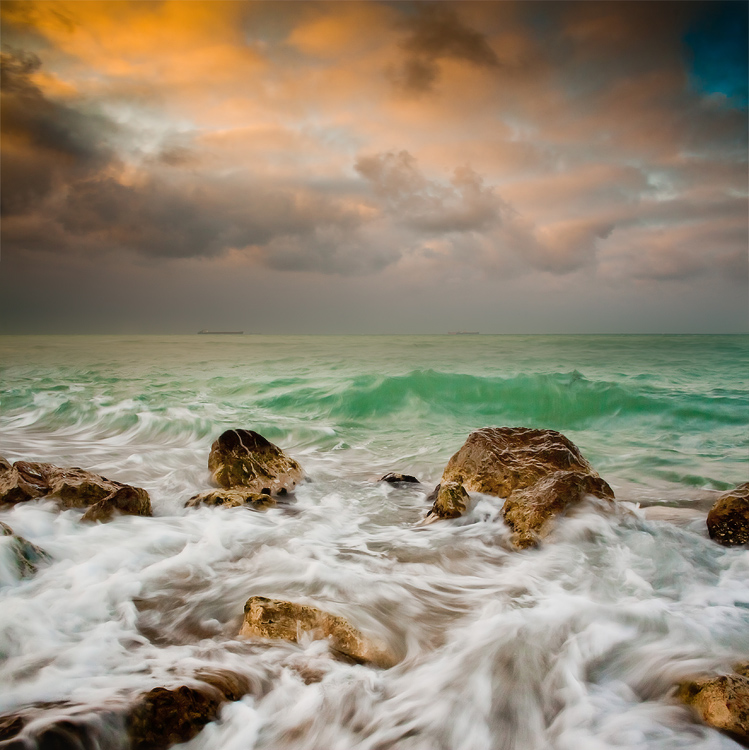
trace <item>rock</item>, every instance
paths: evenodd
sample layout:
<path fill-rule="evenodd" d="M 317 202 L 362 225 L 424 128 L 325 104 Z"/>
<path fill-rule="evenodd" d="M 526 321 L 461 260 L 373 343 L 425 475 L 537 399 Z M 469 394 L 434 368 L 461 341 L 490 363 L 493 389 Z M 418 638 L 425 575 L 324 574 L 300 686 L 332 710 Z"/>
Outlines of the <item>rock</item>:
<path fill-rule="evenodd" d="M 19 461 L 9 468 L 0 469 L 0 504 L 14 504 L 42 497 L 54 498 L 62 508 L 89 508 L 84 515 L 84 520 L 109 520 L 115 511 L 125 514 L 151 516 L 150 498 L 145 490 L 127 485 L 75 467 L 61 468 L 50 464 Z"/>
<path fill-rule="evenodd" d="M 749 543 L 749 482 L 746 482 L 727 492 L 720 495 L 707 516 L 707 526 L 710 537 L 721 544 L 727 546 L 741 545 Z"/>
<path fill-rule="evenodd" d="M 12 467 L 11 463 L 7 461 L 4 457 L 0 456 L 0 473 L 10 470 Z"/>
<path fill-rule="evenodd" d="M 34 574 L 37 570 L 38 564 L 50 560 L 49 555 L 42 549 L 20 536 L 16 535 L 11 527 L 0 521 L 0 536 L 8 536 L 12 537 L 12 547 L 20 577 L 28 577 Z"/>
<path fill-rule="evenodd" d="M 331 648 L 360 663 L 370 663 L 383 668 L 392 667 L 397 661 L 387 649 L 367 639 L 344 619 L 310 606 L 286 601 L 254 596 L 249 599 L 244 607 L 245 617 L 240 636 L 280 639 L 296 642 L 302 632 L 312 634 L 314 638 L 329 639 Z"/>
<path fill-rule="evenodd" d="M 379 479 L 378 481 L 381 481 L 395 484 L 396 483 L 421 483 L 415 476 L 394 472 L 390 472 Z"/>
<path fill-rule="evenodd" d="M 469 499 L 468 494 L 461 483 L 453 481 L 448 481 L 438 485 L 428 497 L 428 501 L 432 501 L 433 505 L 427 516 L 427 520 L 431 520 L 432 517 L 449 519 L 460 517 L 466 510 Z"/>
<path fill-rule="evenodd" d="M 217 689 L 202 690 L 192 687 L 182 686 L 175 689 L 159 687 L 153 689 L 141 697 L 136 705 L 126 717 L 126 726 L 132 750 L 156 750 L 187 741 L 196 736 L 206 724 L 216 719 L 224 698 Z"/>
<path fill-rule="evenodd" d="M 581 499 L 587 493 L 603 499 L 614 500 L 613 490 L 598 475 L 573 443 L 558 431 L 537 429 L 501 427 L 480 429 L 471 433 L 462 448 L 449 460 L 433 498 L 438 501 L 443 487 L 461 485 L 464 490 L 493 495 L 506 499 L 503 511 L 505 522 L 515 531 L 514 540 L 519 548 L 530 546 L 549 532 L 550 519 Z M 451 514 L 458 515 L 463 512 L 458 490 L 451 489 L 451 502 L 446 495 L 444 506 Z M 440 508 L 435 505 L 429 515 L 440 515 Z"/>
<path fill-rule="evenodd" d="M 110 521 L 116 512 L 128 515 L 152 516 L 150 498 L 147 492 L 142 489 L 126 485 L 120 487 L 110 494 L 87 509 L 81 520 L 86 521 Z"/>
<path fill-rule="evenodd" d="M 216 482 L 223 488 L 247 487 L 254 493 L 281 494 L 293 491 L 297 483 L 304 479 L 304 473 L 300 465 L 276 446 L 257 433 L 249 430 L 239 429 L 225 431 L 212 445 L 208 465 Z"/>
<path fill-rule="evenodd" d="M 550 533 L 553 519 L 581 500 L 587 494 L 601 498 L 612 499 L 607 483 L 598 476 L 574 471 L 559 471 L 548 475 L 529 487 L 513 491 L 505 501 L 503 512 L 505 523 L 514 531 L 513 544 L 520 549 L 533 546 Z"/>
<path fill-rule="evenodd" d="M 0 717 L 0 748 L 19 750 L 34 748 L 54 750 L 79 750 L 83 748 L 129 748 L 133 750 L 162 750 L 195 737 L 207 723 L 216 719 L 224 702 L 238 700 L 250 690 L 250 682 L 243 676 L 224 669 L 203 669 L 195 675 L 199 682 L 174 688 L 157 687 L 138 696 L 130 706 L 106 709 L 66 704 L 43 704 L 22 708 L 14 714 Z"/>
<path fill-rule="evenodd" d="M 0 748 L 7 750 L 91 750 L 97 748 L 109 748 L 113 750 L 126 750 L 129 743 L 123 736 L 122 718 L 114 711 L 99 707 L 95 708 L 62 702 L 35 704 L 20 708 L 16 713 L 0 717 Z"/>
<path fill-rule="evenodd" d="M 233 489 L 207 491 L 194 496 L 186 503 L 185 507 L 197 507 L 201 505 L 231 507 L 248 507 L 259 510 L 263 510 L 276 504 L 276 500 L 269 494 L 253 492 L 250 488 L 238 487 Z"/>
<path fill-rule="evenodd" d="M 677 693 L 677 698 L 691 706 L 705 723 L 728 734 L 742 744 L 749 747 L 749 677 L 742 674 L 730 674 L 713 677 L 705 677 L 688 680 L 680 684 Z"/>
<path fill-rule="evenodd" d="M 441 482 L 458 481 L 470 492 L 478 492 L 506 498 L 512 491 L 530 486 L 540 479 L 556 471 L 576 471 L 597 476 L 590 465 L 574 444 L 558 431 L 540 429 L 500 427 L 502 428 L 482 428 L 471 433 L 462 447 L 449 461 L 442 475 Z M 614 497 L 609 487 L 608 494 Z"/>

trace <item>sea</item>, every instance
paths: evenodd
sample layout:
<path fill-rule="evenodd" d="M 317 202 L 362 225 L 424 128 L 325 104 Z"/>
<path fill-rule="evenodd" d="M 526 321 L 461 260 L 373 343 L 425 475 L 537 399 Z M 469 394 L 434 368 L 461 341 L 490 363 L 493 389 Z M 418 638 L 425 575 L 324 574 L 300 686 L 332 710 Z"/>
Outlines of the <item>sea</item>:
<path fill-rule="evenodd" d="M 460 335 L 401 336 L 0 336 L 0 456 L 83 468 L 148 490 L 154 517 L 119 517 L 108 523 L 80 523 L 81 510 L 59 510 L 47 499 L 0 509 L 0 519 L 50 555 L 32 578 L 19 577 L 6 539 L 0 539 L 0 716 L 34 705 L 97 717 L 155 687 L 188 684 L 200 670 L 221 668 L 245 675 L 252 689 L 181 748 L 213 750 L 623 750 L 735 748 L 735 741 L 701 724 L 673 697 L 677 683 L 693 674 L 728 672 L 735 661 L 749 658 L 749 549 L 723 547 L 709 539 L 704 518 L 719 493 L 749 479 L 749 335 L 586 336 Z M 558 429 L 574 442 L 617 495 L 613 512 L 585 502 L 564 517 L 540 548 L 516 552 L 501 516 L 503 499 L 474 493 L 466 516 L 424 525 L 428 494 L 471 431 L 488 425 Z M 212 441 L 230 427 L 256 430 L 300 462 L 309 478 L 286 503 L 262 512 L 241 508 L 184 508 L 189 497 L 212 487 L 207 461 Z M 399 664 L 387 670 L 334 659 L 325 642 L 301 636 L 299 643 L 238 638 L 244 603 L 253 595 L 306 603 L 342 617 L 396 653 Z M 91 747 L 124 748 L 123 728 L 112 725 Z M 422 483 L 398 486 L 377 481 L 391 470 L 415 475 Z"/>

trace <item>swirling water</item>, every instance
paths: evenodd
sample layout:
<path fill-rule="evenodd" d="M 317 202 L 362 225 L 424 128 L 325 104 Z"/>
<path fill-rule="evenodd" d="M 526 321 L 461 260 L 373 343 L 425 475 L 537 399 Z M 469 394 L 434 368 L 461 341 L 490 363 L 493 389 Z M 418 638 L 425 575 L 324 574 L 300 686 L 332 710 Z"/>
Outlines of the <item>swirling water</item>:
<path fill-rule="evenodd" d="M 9 562 L 7 543 L 0 551 L 0 714 L 36 703 L 64 701 L 96 711 L 158 685 L 180 685 L 201 668 L 220 665 L 247 675 L 254 689 L 184 747 L 444 750 L 643 748 L 731 748 L 735 742 L 699 724 L 672 698 L 675 682 L 694 671 L 727 669 L 738 658 L 749 658 L 749 551 L 722 548 L 708 539 L 703 518 L 717 493 L 749 478 L 749 336 L 591 336 L 121 337 L 7 337 L 0 339 L 0 456 L 82 467 L 149 490 L 154 518 L 121 517 L 108 524 L 80 525 L 80 510 L 60 511 L 41 500 L 0 511 L 0 518 L 52 556 L 32 579 L 19 579 Z M 490 424 L 558 428 L 574 441 L 618 494 L 620 511 L 606 515 L 585 504 L 558 525 L 552 541 L 536 551 L 512 552 L 498 498 L 476 495 L 467 517 L 422 527 L 426 495 L 471 429 Z M 298 459 L 313 481 L 299 488 L 290 509 L 184 509 L 188 497 L 211 486 L 206 460 L 212 440 L 229 426 L 256 429 Z M 253 642 L 237 638 L 244 601 L 253 594 L 294 599 L 340 614 L 393 649 L 402 661 L 389 671 L 334 661 L 323 642 Z M 417 475 L 424 485 L 397 488 L 374 481 L 391 469 Z M 676 522 L 653 519 L 644 506 L 673 508 Z"/>

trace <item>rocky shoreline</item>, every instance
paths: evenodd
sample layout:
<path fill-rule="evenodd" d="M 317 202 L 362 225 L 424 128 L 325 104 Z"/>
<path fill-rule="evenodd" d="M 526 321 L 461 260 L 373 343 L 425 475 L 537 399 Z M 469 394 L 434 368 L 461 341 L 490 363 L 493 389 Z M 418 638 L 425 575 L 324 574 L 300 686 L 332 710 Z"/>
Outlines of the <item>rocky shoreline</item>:
<path fill-rule="evenodd" d="M 474 430 L 447 464 L 438 485 L 425 498 L 423 525 L 459 517 L 469 510 L 472 492 L 504 498 L 501 520 L 510 529 L 513 548 L 520 551 L 553 541 L 554 530 L 570 510 L 587 498 L 607 512 L 618 508 L 614 493 L 570 440 L 554 430 L 503 427 Z M 247 679 L 233 672 L 219 671 L 198 675 L 186 685 L 157 687 L 111 709 L 106 725 L 123 741 L 123 747 L 153 750 L 189 740 L 218 715 L 222 704 L 252 692 Z M 212 445 L 207 465 L 217 486 L 188 498 L 184 506 L 243 507 L 259 512 L 286 500 L 306 477 L 301 465 L 261 435 L 245 428 L 225 431 Z M 82 509 L 81 522 L 108 522 L 120 515 L 152 516 L 151 501 L 146 491 L 75 467 L 65 468 L 19 460 L 12 465 L 0 457 L 0 509 L 37 499 L 53 499 L 61 509 Z M 327 640 L 332 656 L 386 670 L 398 664 L 398 656 L 341 617 L 308 604 L 252 596 L 246 603 L 239 638 L 298 642 L 300 637 Z M 93 721 L 84 707 L 66 707 L 61 718 L 60 706 L 34 705 L 0 717 L 0 748 L 81 747 L 103 731 L 99 719 Z M 693 707 L 701 720 L 745 744 L 749 743 L 749 675 L 743 662 L 731 675 L 696 676 L 674 687 L 676 698 Z M 749 544 L 749 481 L 719 496 L 707 518 L 709 536 L 725 547 Z M 39 566 L 50 562 L 49 554 L 14 532 L 9 525 L 0 522 L 0 536 L 9 537 L 20 576 L 33 576 Z M 415 476 L 392 472 L 378 480 L 400 487 L 419 483 Z"/>

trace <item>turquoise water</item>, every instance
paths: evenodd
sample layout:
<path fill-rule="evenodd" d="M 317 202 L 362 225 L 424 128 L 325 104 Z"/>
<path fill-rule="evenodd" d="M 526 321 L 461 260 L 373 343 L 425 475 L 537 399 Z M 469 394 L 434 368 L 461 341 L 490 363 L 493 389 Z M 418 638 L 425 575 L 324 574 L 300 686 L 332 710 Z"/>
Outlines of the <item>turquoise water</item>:
<path fill-rule="evenodd" d="M 28 458 L 27 439 L 42 458 L 99 464 L 103 459 L 112 471 L 125 450 L 196 450 L 196 464 L 217 434 L 227 427 L 250 426 L 291 451 L 306 451 L 352 475 L 398 467 L 434 480 L 470 430 L 487 425 L 519 425 L 557 429 L 568 435 L 609 479 L 632 492 L 632 484 L 677 489 L 725 489 L 746 478 L 749 449 L 749 336 L 381 336 L 337 337 L 187 336 L 183 337 L 5 337 L 0 344 L 0 375 L 3 384 L 0 449 L 13 456 Z"/>
<path fill-rule="evenodd" d="M 121 518 L 106 525 L 82 526 L 76 510 L 60 513 L 44 500 L 0 511 L 0 519 L 49 552 L 53 561 L 32 580 L 20 581 L 0 560 L 0 713 L 33 703 L 64 700 L 93 708 L 187 674 L 202 664 L 221 664 L 246 673 L 265 688 L 225 709 L 221 719 L 188 744 L 190 748 L 461 748 L 729 748 L 733 742 L 696 724 L 671 698 L 674 681 L 696 669 L 726 669 L 734 658 L 749 658 L 749 551 L 724 549 L 707 539 L 703 516 L 719 491 L 749 479 L 749 336 L 173 336 L 0 337 L 0 456 L 78 466 L 148 489 L 156 518 Z M 617 494 L 623 512 L 610 517 L 585 507 L 560 528 L 554 543 L 532 552 L 513 552 L 499 514 L 502 500 L 478 495 L 467 518 L 420 527 L 427 493 L 471 429 L 494 425 L 554 428 L 573 440 Z M 296 457 L 312 480 L 297 492 L 295 511 L 184 510 L 186 499 L 211 485 L 206 461 L 212 441 L 229 426 L 255 429 Z M 251 595 L 291 597 L 342 614 L 388 643 L 404 660 L 386 672 L 331 661 L 320 642 L 259 647 L 236 640 L 243 603 Z M 680 525 L 650 520 L 640 507 L 657 505 L 691 510 Z M 389 470 L 415 474 L 424 485 L 398 489 L 373 481 Z M 323 682 L 306 685 L 294 670 L 302 661 L 324 671 Z"/>

